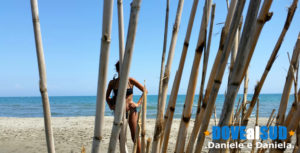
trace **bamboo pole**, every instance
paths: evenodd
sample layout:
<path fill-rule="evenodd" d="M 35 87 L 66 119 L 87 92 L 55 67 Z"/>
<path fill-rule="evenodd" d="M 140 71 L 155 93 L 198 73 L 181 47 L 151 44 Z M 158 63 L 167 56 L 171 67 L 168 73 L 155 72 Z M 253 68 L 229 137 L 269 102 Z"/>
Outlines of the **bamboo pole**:
<path fill-rule="evenodd" d="M 131 4 L 131 10 L 129 24 L 127 37 L 125 51 L 124 58 L 123 62 L 121 66 L 120 80 L 118 90 L 119 88 L 116 103 L 117 104 L 115 110 L 114 119 L 114 123 L 112 129 L 111 136 L 109 144 L 108 153 L 115 153 L 116 145 L 122 125 L 122 120 L 125 102 L 125 99 L 127 86 L 131 61 L 134 47 L 135 38 L 137 27 L 138 17 L 140 8 L 141 0 L 134 0 Z"/>
<path fill-rule="evenodd" d="M 100 59 L 98 77 L 97 98 L 96 103 L 96 107 L 95 124 L 93 142 L 92 149 L 92 153 L 99 153 L 100 151 L 100 147 L 102 140 L 102 135 L 103 135 L 102 131 L 104 122 L 105 100 L 106 85 L 107 77 L 107 69 L 109 54 L 110 45 L 111 37 L 112 14 L 113 10 L 113 1 L 109 0 L 104 0 L 103 9 L 103 18 L 101 45 Z"/>
<path fill-rule="evenodd" d="M 294 101 L 288 114 L 288 115 L 285 120 L 286 123 L 289 124 L 291 120 L 293 115 L 294 115 L 294 111 L 295 112 L 297 108 L 296 109 L 297 105 L 297 104 L 300 100 L 300 92 L 299 90 L 297 94 L 299 95 L 297 95 L 298 99 Z"/>
<path fill-rule="evenodd" d="M 294 92 L 295 102 L 298 103 L 298 96 L 297 92 L 298 94 L 297 88 L 298 90 L 298 82 L 299 66 L 299 61 L 297 64 L 297 68 L 295 72 L 296 74 L 295 73 L 296 77 L 294 79 Z M 296 141 L 294 147 L 293 152 L 296 152 L 300 146 L 300 126 L 299 123 L 296 131 L 297 132 L 296 135 Z"/>
<path fill-rule="evenodd" d="M 253 43 L 252 39 L 258 39 L 262 26 L 263 25 L 256 25 L 256 19 L 260 4 L 260 0 L 254 0 L 250 2 L 246 19 L 245 24 L 241 38 L 238 51 L 237 58 L 234 65 L 233 69 L 229 75 L 231 76 L 229 82 L 229 84 L 227 88 L 227 92 L 222 111 L 219 123 L 219 126 L 224 126 L 229 124 L 231 113 L 233 109 L 237 93 L 239 89 L 239 87 L 244 77 L 243 72 L 248 68 L 248 64 L 247 61 L 250 61 L 251 58 L 254 50 L 250 50 L 253 45 L 257 45 L 256 44 L 255 40 Z M 262 9 L 260 16 L 262 16 L 269 12 L 266 10 Z"/>
<path fill-rule="evenodd" d="M 198 41 L 197 44 L 195 51 L 194 59 L 191 72 L 187 90 L 185 102 L 185 106 L 183 109 L 182 116 L 178 133 L 178 135 L 176 143 L 175 153 L 183 153 L 184 151 L 185 142 L 187 133 L 187 130 L 189 123 L 191 115 L 194 98 L 197 81 L 200 63 L 201 58 L 203 51 L 204 48 L 206 44 L 206 34 L 207 28 L 210 12 L 212 1 L 213 0 L 205 0 L 205 5 L 203 9 L 203 15 L 202 19 L 201 24 Z"/>
<path fill-rule="evenodd" d="M 163 78 L 164 68 L 165 60 L 165 56 L 167 45 L 168 26 L 169 16 L 169 2 L 170 4 L 169 0 L 166 0 L 166 12 L 165 21 L 164 38 L 163 46 L 162 57 L 161 63 L 160 76 L 159 85 L 158 102 L 158 106 L 160 106 L 160 101 L 162 94 L 162 86 Z M 162 145 L 162 141 L 160 141 L 160 146 Z M 163 135 L 163 130 L 161 136 L 162 137 Z M 164 128 L 163 126 L 162 129 Z M 162 139 L 161 137 L 160 139 Z"/>
<path fill-rule="evenodd" d="M 176 14 L 175 23 L 174 22 L 171 40 L 167 62 L 164 70 L 164 74 L 162 83 L 161 88 L 161 93 L 159 101 L 158 99 L 157 117 L 155 125 L 153 140 L 152 147 L 152 153 L 158 153 L 159 151 L 160 144 L 160 140 L 163 128 L 163 116 L 165 108 L 165 104 L 167 96 L 167 92 L 169 77 L 172 63 L 174 55 L 175 48 L 177 40 L 179 28 L 181 20 L 182 11 L 184 0 L 179 0 Z"/>
<path fill-rule="evenodd" d="M 284 27 L 277 42 L 269 59 L 263 74 L 259 82 L 255 88 L 254 94 L 252 97 L 250 105 L 244 116 L 242 121 L 242 125 L 245 126 L 248 124 L 249 116 L 250 118 L 253 109 L 255 105 L 257 99 L 259 95 L 265 80 L 277 56 L 277 54 L 280 48 L 286 33 L 287 32 L 294 15 L 295 10 L 297 5 L 294 4 L 297 3 L 297 0 L 295 0 L 289 9 L 287 17 L 285 23 Z"/>
<path fill-rule="evenodd" d="M 41 94 L 43 105 L 44 123 L 46 139 L 48 153 L 55 153 L 55 148 L 53 135 L 53 131 L 51 125 L 51 114 L 49 100 L 47 89 L 46 67 L 45 62 L 43 48 L 41 32 L 39 18 L 38 4 L 37 0 L 31 0 L 31 7 L 32 15 L 33 25 L 35 40 L 36 49 L 38 65 L 39 73 L 40 80 L 39 81 L 40 92 Z"/>
<path fill-rule="evenodd" d="M 219 64 L 223 51 L 225 42 L 225 38 L 227 37 L 229 26 L 230 26 L 233 14 L 234 11 L 236 6 L 237 0 L 231 0 L 229 10 L 226 19 L 225 24 L 222 30 L 221 38 L 218 52 L 217 53 L 210 75 L 207 85 L 206 92 L 205 90 L 205 95 L 202 101 L 202 104 L 201 108 L 197 108 L 197 111 L 194 126 L 192 133 L 192 136 L 196 136 L 200 128 L 205 110 L 207 106 L 207 102 L 209 97 L 209 93 L 211 92 L 213 81 L 214 83 L 214 78 L 216 74 L 217 68 L 217 67 Z M 189 141 L 189 146 L 191 147 L 188 147 L 189 151 L 193 149 L 190 149 L 194 146 L 193 144 L 195 140 L 193 141 L 194 138 L 191 137 Z"/>
<path fill-rule="evenodd" d="M 137 123 L 137 127 L 135 133 L 135 138 L 134 142 L 133 151 L 132 153 L 137 153 L 137 147 L 139 139 L 139 137 L 141 129 L 141 109 L 138 113 Z"/>
<path fill-rule="evenodd" d="M 146 119 L 147 103 L 147 92 L 144 92 L 143 95 L 142 113 L 142 118 L 141 133 L 141 151 L 142 149 L 141 153 L 145 153 L 146 151 Z M 144 81 L 144 90 L 147 91 L 146 87 L 146 83 Z"/>
<path fill-rule="evenodd" d="M 150 150 L 151 140 L 152 142 L 151 138 L 148 138 L 147 140 L 146 153 L 150 153 Z"/>
<path fill-rule="evenodd" d="M 119 46 L 119 61 L 120 65 L 122 64 L 124 55 L 124 29 L 123 12 L 123 2 L 122 0 L 118 0 L 117 2 L 118 10 L 118 22 Z M 127 127 L 127 120 L 125 115 L 123 115 L 123 123 L 122 128 L 120 134 L 120 152 L 123 153 L 128 153 L 127 142 L 126 143 Z M 125 111 L 122 113 L 125 114 Z M 126 109 L 124 106 L 124 110 Z"/>
<path fill-rule="evenodd" d="M 203 65 L 202 76 L 200 90 L 198 102 L 197 109 L 197 113 L 199 113 L 200 112 L 201 104 L 203 97 L 204 88 L 206 75 L 207 71 L 207 66 L 209 57 L 211 42 L 213 28 L 215 13 L 215 8 L 216 4 L 213 4 L 212 7 L 210 23 L 210 28 L 209 33 L 207 46 L 206 46 L 204 54 Z M 198 135 L 199 128 L 193 128 L 192 132 L 190 136 L 186 150 L 187 153 L 191 153 L 193 152 L 194 144 L 196 139 L 197 133 Z M 217 122 L 216 111 L 216 107 L 215 110 L 215 123 Z M 199 124 L 199 122 L 195 122 L 193 127 L 198 126 L 196 123 Z M 196 116 L 196 120 L 198 116 Z"/>
<path fill-rule="evenodd" d="M 245 115 L 246 111 L 247 98 L 248 90 L 249 74 L 249 70 L 247 68 L 246 74 L 244 80 L 244 91 L 243 98 L 242 107 L 243 105 L 242 112 L 242 119 Z"/>
<path fill-rule="evenodd" d="M 188 48 L 193 25 L 195 16 L 196 13 L 199 0 L 194 0 L 190 14 L 188 25 L 186 33 L 183 47 L 181 55 L 180 61 L 175 77 L 173 84 L 171 93 L 168 105 L 164 118 L 164 128 L 163 137 L 161 141 L 163 142 L 162 145 L 162 153 L 166 153 L 168 145 L 169 137 L 174 114 L 177 97 L 181 79 L 182 75 L 182 73 L 185 61 Z"/>
<path fill-rule="evenodd" d="M 221 47 L 222 50 L 224 48 L 222 55 L 220 55 L 220 61 L 215 61 L 212 71 L 211 70 L 211 75 L 209 80 L 214 80 L 212 84 L 208 84 L 204 100 L 202 105 L 203 107 L 203 104 L 207 104 L 202 111 L 205 111 L 204 117 L 200 119 L 206 122 L 202 122 L 202 124 L 196 145 L 195 149 L 195 153 L 199 153 L 202 149 L 202 148 L 204 141 L 204 133 L 207 129 L 208 128 L 209 120 L 211 116 L 213 108 L 214 108 L 215 102 L 221 82 L 226 66 L 226 65 L 230 51 L 232 47 L 233 42 L 240 20 L 243 9 L 244 8 L 245 0 L 239 0 L 236 6 L 235 11 L 229 30 L 228 35 L 224 44 L 224 46 L 219 46 Z M 217 62 L 219 68 L 215 65 Z M 209 97 L 208 103 L 207 101 L 208 97 Z M 214 76 L 214 71 L 216 72 L 215 74 Z M 213 81 L 209 81 L 208 83 L 209 83 Z M 217 68 L 215 70 L 214 67 L 215 67 Z M 209 87 L 210 91 L 208 92 Z M 217 57 L 215 58 L 218 58 L 218 54 Z M 214 77 L 214 79 L 211 78 Z M 209 95 L 206 94 L 209 93 Z"/>

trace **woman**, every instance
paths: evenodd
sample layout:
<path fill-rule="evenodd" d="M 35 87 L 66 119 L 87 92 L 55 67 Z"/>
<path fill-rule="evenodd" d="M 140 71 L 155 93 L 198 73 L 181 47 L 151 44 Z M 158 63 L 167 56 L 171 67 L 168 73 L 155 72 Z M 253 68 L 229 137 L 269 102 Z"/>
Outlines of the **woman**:
<path fill-rule="evenodd" d="M 135 133 L 137 126 L 137 108 L 141 104 L 142 96 L 137 103 L 133 102 L 133 87 L 135 86 L 140 90 L 143 92 L 146 92 L 142 84 L 141 84 L 136 80 L 133 78 L 129 77 L 129 80 L 127 85 L 126 98 L 126 118 L 128 118 L 128 121 L 131 133 L 131 137 L 133 142 L 135 141 Z M 118 91 L 119 80 L 121 80 L 119 78 L 115 78 L 109 82 L 108 87 L 106 93 L 106 100 L 108 104 L 110 109 L 113 110 L 115 109 L 116 100 Z M 118 61 L 115 65 L 116 70 L 118 74 L 119 77 L 120 75 L 120 71 L 119 73 L 120 67 L 119 63 Z M 139 140 L 138 139 L 137 152 L 140 153 L 141 151 L 141 145 Z M 113 91 L 113 95 L 112 99 L 110 96 L 112 90 Z"/>

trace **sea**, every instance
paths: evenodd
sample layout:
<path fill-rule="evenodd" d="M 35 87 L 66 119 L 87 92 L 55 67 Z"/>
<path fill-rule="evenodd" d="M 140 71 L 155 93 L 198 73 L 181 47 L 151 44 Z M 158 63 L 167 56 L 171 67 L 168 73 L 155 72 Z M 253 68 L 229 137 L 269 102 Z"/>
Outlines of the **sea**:
<path fill-rule="evenodd" d="M 65 117 L 88 116 L 94 116 L 96 108 L 96 96 L 49 96 L 50 106 L 52 117 Z M 0 117 L 19 117 L 23 118 L 32 117 L 43 117 L 43 113 L 42 102 L 41 97 L 0 97 Z M 269 117 L 273 109 L 278 110 L 280 103 L 281 98 L 281 94 L 261 94 L 259 97 L 260 106 L 259 104 L 259 117 Z M 147 95 L 147 118 L 156 118 L 157 112 L 157 107 L 158 95 Z M 174 118 L 180 118 L 182 113 L 185 101 L 186 95 L 178 95 L 176 105 Z M 216 114 L 218 118 L 221 113 L 225 97 L 224 95 L 218 95 L 216 101 Z M 192 114 L 192 118 L 196 117 L 195 116 L 199 96 L 197 94 L 194 99 Z M 106 103 L 105 116 L 112 116 L 115 114 L 109 108 Z M 291 94 L 289 101 L 287 112 L 291 106 L 295 95 Z M 243 99 L 243 95 L 239 94 L 236 100 L 235 105 L 237 105 L 239 99 Z M 134 95 L 133 100 L 136 101 L 139 99 L 140 95 Z M 253 94 L 249 94 L 247 100 L 250 101 Z M 253 110 L 252 117 L 255 117 L 256 108 Z M 168 102 L 169 97 L 168 95 L 167 102 Z"/>

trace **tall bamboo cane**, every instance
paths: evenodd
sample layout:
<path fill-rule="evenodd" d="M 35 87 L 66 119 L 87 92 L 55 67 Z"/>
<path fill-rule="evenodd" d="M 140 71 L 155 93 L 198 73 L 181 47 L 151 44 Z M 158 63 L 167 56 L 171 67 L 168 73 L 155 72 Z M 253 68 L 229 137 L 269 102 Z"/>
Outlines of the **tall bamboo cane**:
<path fill-rule="evenodd" d="M 107 69 L 110 45 L 111 37 L 112 14 L 113 10 L 113 0 L 104 0 L 103 9 L 103 18 L 101 45 L 100 61 L 99 65 L 99 69 L 97 94 L 96 107 L 95 124 L 93 142 L 92 149 L 92 153 L 99 153 L 100 151 L 100 147 L 103 133 L 102 132 L 104 120 L 105 102 L 106 83 L 107 79 Z"/>
<path fill-rule="evenodd" d="M 161 63 L 160 76 L 159 85 L 158 102 L 158 106 L 160 106 L 160 102 L 162 94 L 162 86 L 164 70 L 165 59 L 165 55 L 167 47 L 167 41 L 168 29 L 169 13 L 169 2 L 170 4 L 169 0 L 166 0 L 166 12 L 165 21 L 164 38 L 163 46 L 162 57 Z M 164 131 L 162 130 L 161 138 L 159 139 L 162 139 L 163 133 Z M 160 147 L 162 143 L 162 140 L 160 140 Z M 164 128 L 163 126 L 162 129 Z"/>
<path fill-rule="evenodd" d="M 201 104 L 201 102 L 203 98 L 203 94 L 205 82 L 208 61 L 210 50 L 211 41 L 213 28 L 215 12 L 215 8 L 216 4 L 213 4 L 212 7 L 210 23 L 210 28 L 209 32 L 208 41 L 207 45 L 205 49 L 206 50 L 204 53 L 203 66 L 201 83 L 199 96 L 197 108 L 197 113 L 198 114 L 200 110 Z M 197 135 L 199 131 L 199 128 L 193 128 L 192 132 L 190 136 L 186 150 L 186 153 L 192 153 L 193 151 L 194 145 Z M 194 127 L 200 126 L 201 123 L 199 122 L 195 122 L 194 125 Z M 196 118 L 196 121 L 199 116 L 197 115 Z M 216 120 L 216 113 L 215 115 L 215 122 Z"/>
<path fill-rule="evenodd" d="M 141 153 L 145 153 L 146 151 L 146 119 L 147 103 L 147 92 L 144 92 L 143 95 L 142 113 L 142 118 L 141 133 L 141 151 L 142 149 Z M 144 90 L 147 91 L 146 87 L 146 83 L 144 81 Z"/>
<path fill-rule="evenodd" d="M 42 98 L 43 105 L 44 121 L 45 131 L 47 146 L 48 153 L 55 153 L 55 147 L 54 142 L 53 133 L 51 125 L 51 116 L 49 100 L 48 96 L 47 87 L 46 69 L 44 56 L 42 40 L 40 25 L 39 18 L 38 4 L 37 0 L 31 0 L 31 7 L 33 24 L 35 39 L 37 57 L 40 81 L 39 80 L 40 91 Z"/>
<path fill-rule="evenodd" d="M 148 138 L 147 140 L 146 153 L 150 153 L 150 150 L 151 140 L 152 142 L 151 138 Z"/>
<path fill-rule="evenodd" d="M 152 153 L 158 153 L 159 151 L 160 144 L 160 140 L 163 128 L 163 116 L 165 108 L 165 104 L 167 96 L 167 91 L 169 78 L 172 62 L 174 55 L 175 48 L 177 40 L 179 28 L 181 20 L 182 11 L 184 0 L 179 0 L 176 15 L 175 22 L 173 28 L 171 40 L 167 62 L 164 70 L 164 74 L 162 83 L 161 88 L 161 95 L 159 96 L 160 98 L 158 103 L 157 112 L 157 117 L 155 125 L 153 140 L 152 147 Z"/>
<path fill-rule="evenodd" d="M 248 68 L 248 64 L 247 61 L 250 61 L 249 58 L 251 59 L 254 50 L 250 50 L 253 45 L 256 45 L 256 42 L 251 40 L 252 39 L 258 38 L 259 35 L 261 30 L 262 26 L 258 25 L 256 25 L 256 18 L 259 8 L 260 4 L 260 0 L 254 0 L 250 2 L 246 19 L 245 24 L 241 38 L 237 55 L 235 63 L 232 71 L 230 75 L 231 77 L 229 81 L 229 84 L 227 88 L 227 92 L 221 116 L 219 123 L 219 126 L 224 126 L 229 124 L 230 122 L 231 112 L 232 112 L 236 96 L 245 73 L 242 73 Z M 269 10 L 262 10 L 260 16 L 264 15 Z"/>
<path fill-rule="evenodd" d="M 176 101 L 180 84 L 183 69 L 189 44 L 191 34 L 195 16 L 196 13 L 199 0 L 194 0 L 193 3 L 189 19 L 187 30 L 185 37 L 184 43 L 181 55 L 180 61 L 175 77 L 173 84 L 171 93 L 168 105 L 164 118 L 164 128 L 163 137 L 161 141 L 163 141 L 162 148 L 162 153 L 166 153 L 168 145 L 169 138 L 172 122 L 175 109 Z"/>
<path fill-rule="evenodd" d="M 175 151 L 175 153 L 183 153 L 184 151 L 185 142 L 187 133 L 187 129 L 189 124 L 194 98 L 197 81 L 199 69 L 200 61 L 203 51 L 204 48 L 206 44 L 206 34 L 207 28 L 210 12 L 212 0 L 205 0 L 205 5 L 203 9 L 203 15 L 202 19 L 201 24 L 198 41 L 197 44 L 195 51 L 194 59 L 193 63 L 190 77 L 185 101 L 185 106 L 183 109 L 183 111 L 179 129 L 178 134 Z"/>
<path fill-rule="evenodd" d="M 248 68 L 248 64 L 247 61 L 251 61 L 246 58 L 250 58 L 251 60 L 251 56 L 254 50 L 250 50 L 252 45 L 256 45 L 256 44 L 255 40 L 253 43 L 252 39 L 253 40 L 259 36 L 261 29 L 260 25 L 256 25 L 256 19 L 260 4 L 260 0 L 252 0 L 249 5 L 247 14 L 243 31 L 240 42 L 236 59 L 234 66 L 230 74 L 229 84 L 228 84 L 226 96 L 219 122 L 218 126 L 228 126 L 230 123 L 234 104 L 239 88 L 244 76 L 243 74 L 244 70 Z M 219 150 L 220 149 L 211 149 L 211 152 L 218 152 Z M 226 140 L 218 140 L 217 143 L 224 142 L 226 142 Z M 267 11 L 262 9 L 261 14 L 264 14 L 265 11 L 268 12 L 268 9 Z M 225 150 L 226 149 L 222 149 L 220 150 Z"/>
<path fill-rule="evenodd" d="M 114 122 L 112 129 L 111 137 L 108 150 L 108 153 L 115 153 L 115 148 L 119 135 L 122 124 L 122 120 L 125 102 L 125 99 L 127 86 L 131 61 L 134 47 L 135 38 L 137 27 L 138 17 L 140 8 L 141 0 L 133 0 L 132 4 L 131 5 L 131 10 L 129 24 L 127 37 L 125 50 L 124 59 L 124 60 L 121 66 L 120 80 L 118 90 L 119 88 L 116 102 L 117 104 L 115 109 Z"/>
<path fill-rule="evenodd" d="M 257 126 L 258 126 L 259 111 L 259 100 L 258 98 L 257 105 L 256 116 L 255 127 Z M 253 145 L 251 152 L 252 153 L 254 153 L 256 148 L 256 138 L 257 140 L 256 135 L 252 142 L 252 147 Z M 257 129 L 256 128 L 253 129 L 255 130 Z M 256 132 L 258 131 L 254 131 Z"/>
<path fill-rule="evenodd" d="M 118 10 L 118 22 L 119 46 L 119 61 L 120 65 L 121 65 L 123 61 L 124 51 L 124 29 L 123 12 L 123 2 L 122 0 L 118 0 L 117 2 Z M 127 120 L 125 115 L 123 115 L 123 123 L 122 128 L 120 134 L 120 152 L 123 153 L 128 153 L 127 142 L 126 143 L 127 124 Z M 126 109 L 124 106 L 124 110 L 123 114 L 125 113 L 125 109 Z"/>
<path fill-rule="evenodd" d="M 201 151 L 204 141 L 204 133 L 207 129 L 208 128 L 209 120 L 213 111 L 213 110 L 215 103 L 216 98 L 218 93 L 226 66 L 226 65 L 230 51 L 232 47 L 233 42 L 241 17 L 245 2 L 245 0 L 241 0 L 239 1 L 238 1 L 236 6 L 234 15 L 231 23 L 230 26 L 227 38 L 224 46 L 224 50 L 221 57 L 220 56 L 220 61 L 214 63 L 214 64 L 218 63 L 219 68 L 215 69 L 216 74 L 214 79 L 213 84 L 208 84 L 207 90 L 210 85 L 212 85 L 210 94 L 208 102 L 206 108 L 205 113 L 203 119 L 202 125 L 200 131 L 195 149 L 195 153 L 199 153 Z M 211 72 L 210 80 L 212 80 L 213 73 L 214 67 Z M 204 98 L 203 104 L 206 104 L 206 98 Z M 205 96 L 209 96 L 207 95 L 205 94 Z"/>
<path fill-rule="evenodd" d="M 233 14 L 234 11 L 236 6 L 237 0 L 231 0 L 228 13 L 226 19 L 225 24 L 222 30 L 221 38 L 218 52 L 217 53 L 210 75 L 209 79 L 207 83 L 207 87 L 206 89 L 204 99 L 203 97 L 201 108 L 198 108 L 197 110 L 195 122 L 193 131 L 199 131 L 202 121 L 203 117 L 207 104 L 207 103 L 212 87 L 218 66 L 219 65 L 222 54 L 223 53 L 225 40 L 227 36 L 229 27 L 230 26 Z M 192 141 L 191 143 L 193 143 Z"/>
<path fill-rule="evenodd" d="M 293 115 L 294 115 L 294 111 L 295 112 L 297 108 L 296 108 L 298 103 L 300 100 L 300 92 L 299 90 L 297 94 L 299 95 L 297 95 L 298 99 L 294 101 L 290 110 L 287 117 L 286 116 L 285 123 L 289 124 L 291 120 Z"/>
<path fill-rule="evenodd" d="M 297 0 L 295 0 L 289 9 L 289 11 L 286 19 L 284 28 L 283 28 L 279 38 L 268 61 L 268 64 L 267 64 L 263 74 L 259 82 L 255 88 L 254 94 L 252 97 L 250 105 L 244 116 L 242 121 L 242 125 L 245 126 L 248 124 L 249 116 L 250 118 L 253 109 L 255 105 L 257 99 L 259 95 L 265 80 L 276 58 L 278 52 L 280 48 L 286 33 L 287 32 L 294 15 L 295 10 L 297 5 Z M 271 0 L 269 5 L 271 5 Z"/>

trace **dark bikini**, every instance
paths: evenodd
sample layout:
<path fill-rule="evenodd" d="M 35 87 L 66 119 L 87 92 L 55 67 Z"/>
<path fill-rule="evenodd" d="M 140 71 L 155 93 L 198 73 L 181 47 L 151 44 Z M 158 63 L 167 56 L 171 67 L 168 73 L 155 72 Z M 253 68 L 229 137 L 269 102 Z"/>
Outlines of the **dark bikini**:
<path fill-rule="evenodd" d="M 111 105 L 115 105 L 116 103 L 117 96 L 118 92 L 118 89 L 113 89 L 113 94 L 114 92 L 112 99 Z M 131 95 L 133 94 L 133 86 L 130 88 L 127 88 L 126 93 L 126 98 Z M 130 109 L 130 111 L 135 112 L 137 112 L 137 110 L 135 107 L 134 109 Z M 128 112 L 126 112 L 126 118 L 128 118 Z M 131 86 L 130 85 L 128 81 L 129 87 Z M 117 81 L 115 80 L 114 80 L 114 83 Z M 114 87 L 115 87 L 115 83 L 113 86 Z"/>

